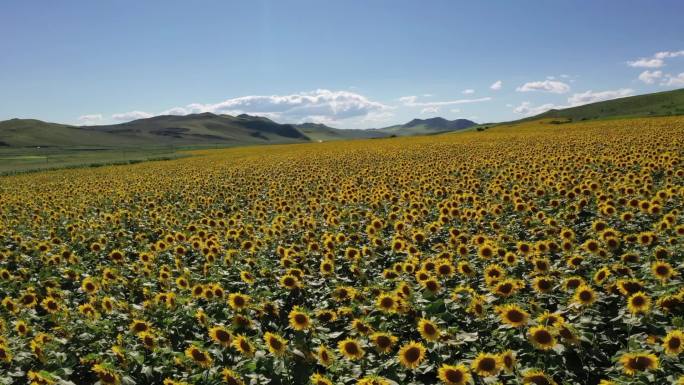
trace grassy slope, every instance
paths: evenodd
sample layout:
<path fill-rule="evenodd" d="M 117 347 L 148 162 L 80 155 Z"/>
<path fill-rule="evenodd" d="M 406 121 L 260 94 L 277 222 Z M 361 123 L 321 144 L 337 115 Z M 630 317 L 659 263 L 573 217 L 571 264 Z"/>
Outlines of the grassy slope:
<path fill-rule="evenodd" d="M 684 89 L 634 96 L 616 99 L 600 102 L 559 110 L 551 110 L 541 114 L 524 120 L 534 120 L 550 118 L 571 119 L 574 121 L 623 117 L 638 117 L 680 115 L 684 114 Z"/>
<path fill-rule="evenodd" d="M 251 117 L 244 115 L 236 117 L 225 115 L 218 115 L 207 113 L 182 116 L 161 116 L 114 125 L 89 127 L 89 130 L 114 134 L 121 137 L 142 138 L 161 144 L 187 145 L 208 144 L 242 145 L 253 144 L 284 143 L 294 143 L 308 141 L 308 138 L 291 125 L 279 124 L 265 118 Z"/>
<path fill-rule="evenodd" d="M 86 146 L 130 146 L 153 143 L 142 143 L 140 139 L 120 137 L 106 133 L 94 131 L 86 131 L 76 127 L 52 123 L 43 122 L 38 120 L 26 119 L 14 119 L 0 122 L 0 149 L 6 147 L 35 147 L 39 146 L 44 147 L 67 146 L 73 147 Z"/>

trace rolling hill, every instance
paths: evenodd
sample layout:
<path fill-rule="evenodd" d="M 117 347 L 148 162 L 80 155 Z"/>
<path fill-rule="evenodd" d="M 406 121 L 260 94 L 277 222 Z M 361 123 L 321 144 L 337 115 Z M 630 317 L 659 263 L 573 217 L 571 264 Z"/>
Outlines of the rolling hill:
<path fill-rule="evenodd" d="M 133 140 L 154 141 L 158 143 L 179 144 L 188 145 L 214 143 L 231 144 L 290 143 L 309 141 L 309 138 L 292 125 L 276 123 L 267 118 L 251 116 L 245 114 L 236 116 L 202 113 L 181 116 L 173 115 L 166 115 L 136 120 L 122 124 L 82 127 L 82 129 L 93 132 L 102 132 Z"/>
<path fill-rule="evenodd" d="M 416 119 L 406 124 L 376 129 L 339 129 L 316 123 L 290 124 L 279 124 L 267 118 L 243 114 L 236 116 L 202 113 L 186 115 L 166 115 L 136 120 L 120 124 L 93 126 L 74 126 L 52 123 L 31 119 L 13 119 L 0 122 L 0 147 L 97 147 L 106 148 L 160 146 L 194 146 L 217 145 L 227 146 L 269 144 L 299 143 L 313 141 L 322 141 L 430 134 L 458 130 L 476 124 L 467 120 L 450 121 L 442 118 Z"/>
<path fill-rule="evenodd" d="M 580 106 L 563 109 L 553 109 L 537 115 L 521 120 L 526 121 L 551 118 L 577 121 L 612 118 L 619 118 L 678 115 L 684 114 L 684 89 L 669 91 L 633 96 L 626 97 L 588 104 Z"/>
<path fill-rule="evenodd" d="M 409 135 L 425 135 L 446 132 L 462 130 L 476 125 L 478 123 L 465 119 L 457 119 L 452 121 L 439 117 L 424 119 L 414 119 L 407 123 L 400 125 L 390 126 L 376 130 L 385 134 L 390 135 L 404 136 Z"/>

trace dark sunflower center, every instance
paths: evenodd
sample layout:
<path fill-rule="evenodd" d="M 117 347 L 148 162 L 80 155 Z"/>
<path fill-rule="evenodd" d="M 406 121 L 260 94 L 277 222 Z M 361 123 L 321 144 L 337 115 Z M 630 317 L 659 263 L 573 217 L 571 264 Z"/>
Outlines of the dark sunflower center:
<path fill-rule="evenodd" d="M 458 383 L 462 381 L 463 377 L 463 373 L 459 370 L 456 370 L 450 369 L 446 371 L 445 376 L 449 382 L 456 383 Z"/>
<path fill-rule="evenodd" d="M 406 360 L 410 363 L 417 362 L 420 357 L 420 349 L 417 347 L 410 347 L 410 348 L 406 350 L 404 356 Z"/>
<path fill-rule="evenodd" d="M 347 342 L 344 347 L 346 352 L 351 355 L 353 355 L 358 354 L 359 350 L 357 344 L 351 342 Z"/>
<path fill-rule="evenodd" d="M 548 331 L 544 330 L 540 330 L 534 333 L 534 340 L 541 344 L 547 344 L 551 343 L 552 339 L 551 335 Z"/>
<path fill-rule="evenodd" d="M 513 309 L 514 310 L 509 310 L 507 313 L 507 317 L 511 322 L 518 323 L 523 321 L 524 319 L 524 315 L 520 311 Z"/>
<path fill-rule="evenodd" d="M 490 357 L 486 357 L 486 358 L 481 359 L 478 365 L 478 369 L 488 372 L 494 371 L 496 368 L 496 363 L 495 359 Z"/>

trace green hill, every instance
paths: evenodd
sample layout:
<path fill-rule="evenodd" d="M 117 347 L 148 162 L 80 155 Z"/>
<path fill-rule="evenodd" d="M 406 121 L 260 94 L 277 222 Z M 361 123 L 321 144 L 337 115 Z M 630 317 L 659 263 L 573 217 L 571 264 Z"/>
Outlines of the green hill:
<path fill-rule="evenodd" d="M 376 130 L 388 135 L 404 136 L 415 135 L 426 135 L 438 133 L 462 130 L 476 125 L 475 122 L 465 119 L 448 120 L 440 117 L 434 117 L 436 118 L 422 119 L 414 119 L 407 123 L 383 128 Z"/>
<path fill-rule="evenodd" d="M 618 118 L 678 115 L 684 114 L 684 89 L 633 96 L 588 104 L 580 106 L 557 110 L 553 109 L 538 115 L 521 120 L 524 121 L 553 118 L 576 121 L 611 118 Z"/>
<path fill-rule="evenodd" d="M 0 122 L 0 148 L 13 147 L 44 147 L 115 146 L 138 145 L 142 144 L 140 139 L 121 137 L 104 132 L 92 131 L 73 126 L 45 122 L 32 119 L 12 119 Z"/>
<path fill-rule="evenodd" d="M 235 117 L 228 115 L 217 115 L 210 113 L 200 113 L 181 116 L 173 115 L 166 115 L 136 120 L 122 124 L 84 127 L 83 130 L 108 133 L 120 137 L 155 142 L 161 144 L 188 145 L 215 144 L 237 145 L 279 143 L 291 143 L 309 141 L 308 137 L 296 129 L 293 125 L 276 123 L 266 118 L 251 116 L 243 114 Z"/>

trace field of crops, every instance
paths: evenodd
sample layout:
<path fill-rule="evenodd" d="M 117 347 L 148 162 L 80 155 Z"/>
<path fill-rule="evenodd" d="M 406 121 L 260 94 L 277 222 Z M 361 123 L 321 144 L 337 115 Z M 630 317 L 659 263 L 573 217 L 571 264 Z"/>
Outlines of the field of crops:
<path fill-rule="evenodd" d="M 0 177 L 0 384 L 252 384 L 376 385 L 405 384 L 684 384 L 684 284 L 684 117 L 551 125 L 534 122 L 522 126 L 437 136 L 198 151 L 190 158 L 122 166 L 63 170 Z"/>

